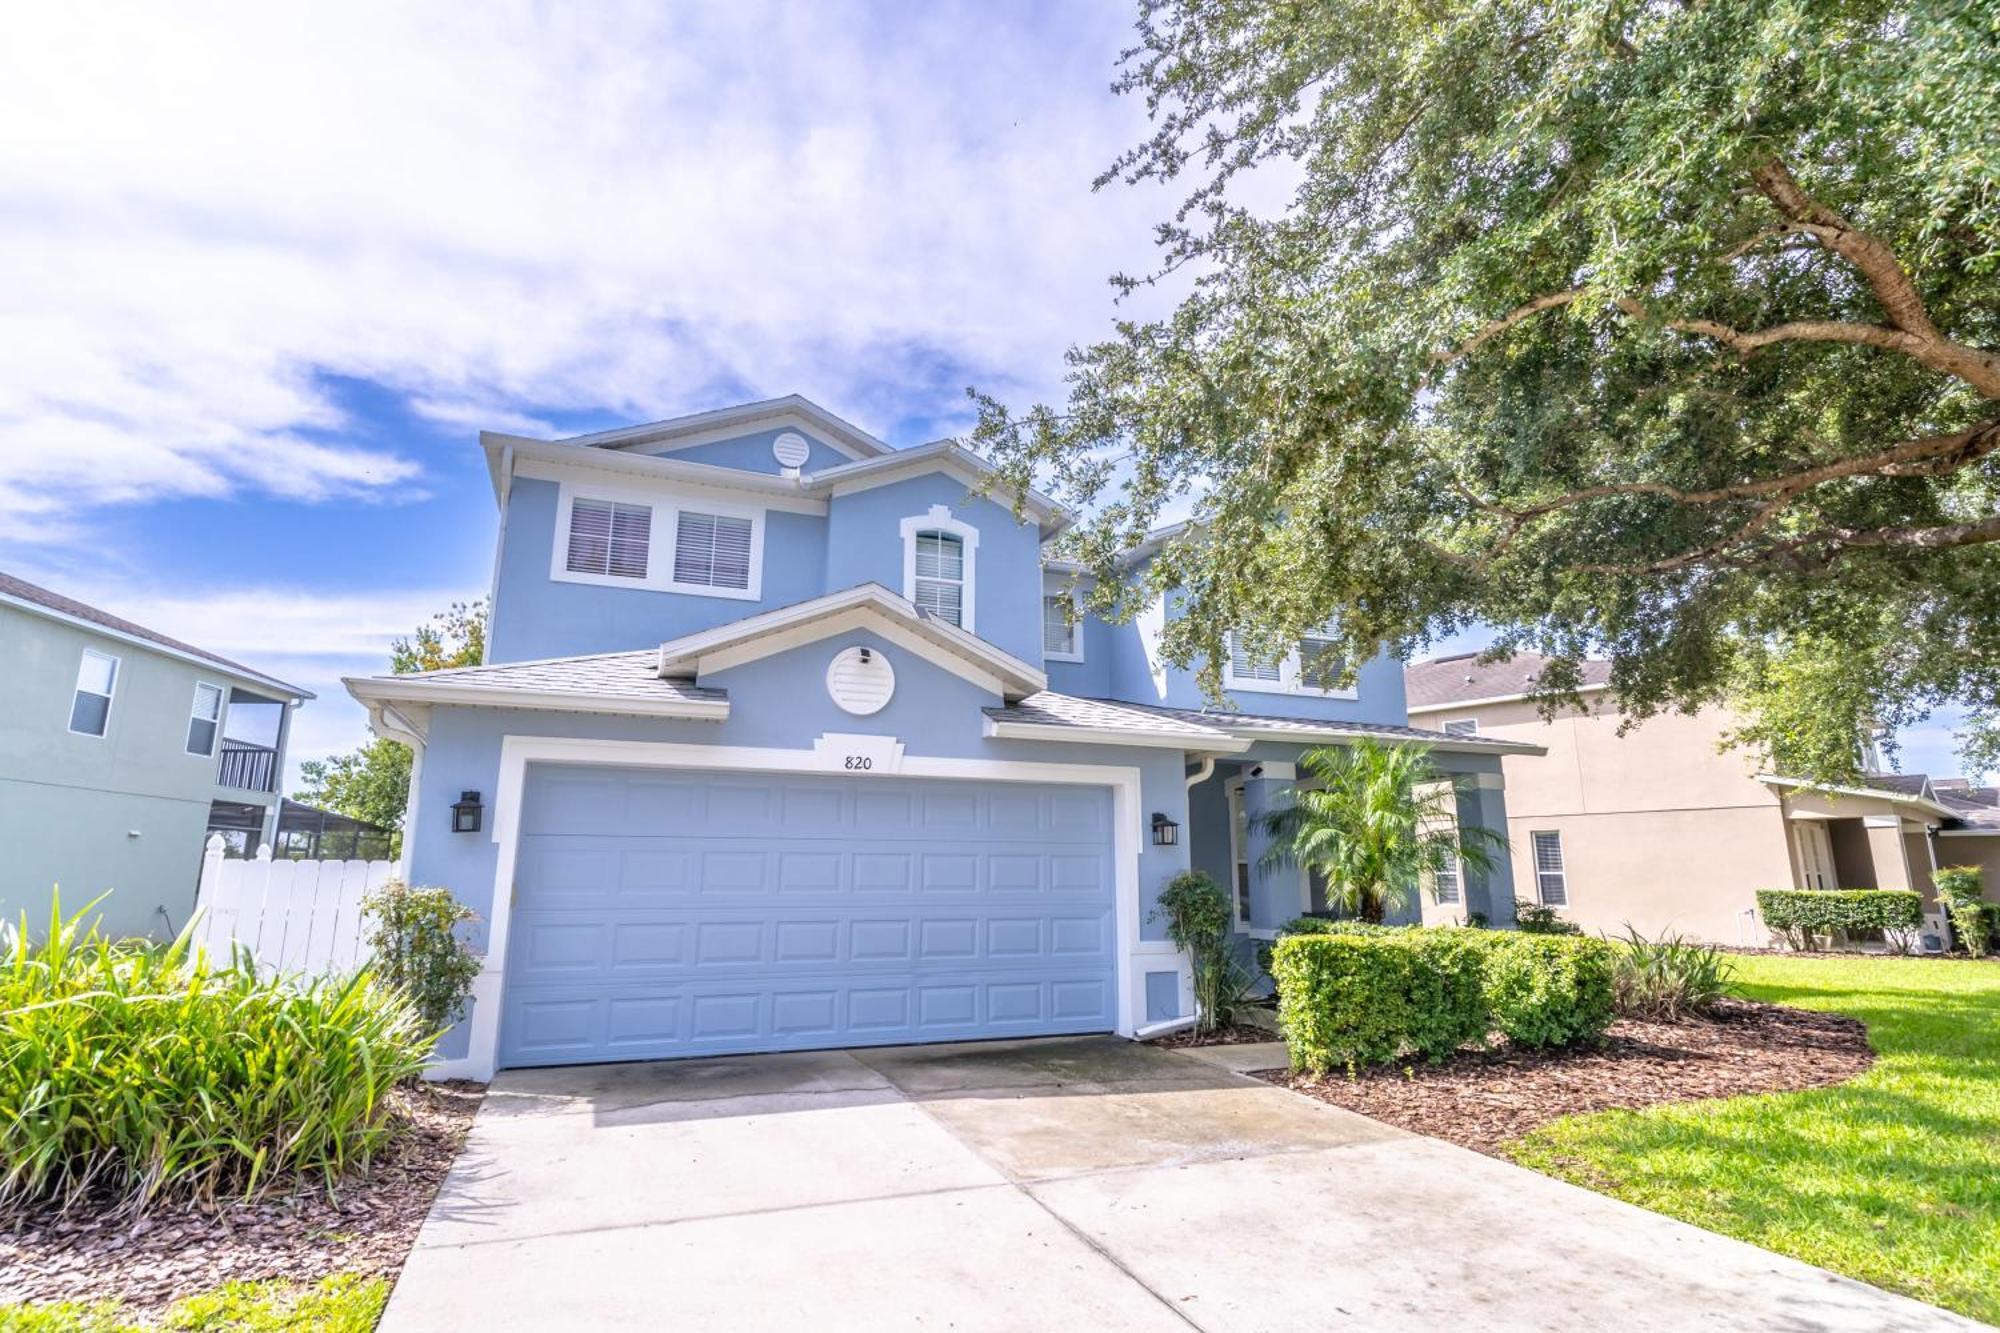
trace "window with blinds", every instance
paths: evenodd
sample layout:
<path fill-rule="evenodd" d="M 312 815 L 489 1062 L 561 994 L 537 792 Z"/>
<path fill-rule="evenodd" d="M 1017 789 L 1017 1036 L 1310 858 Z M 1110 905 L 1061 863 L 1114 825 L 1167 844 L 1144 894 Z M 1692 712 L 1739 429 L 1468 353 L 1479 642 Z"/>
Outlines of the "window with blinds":
<path fill-rule="evenodd" d="M 1299 642 L 1299 683 L 1305 688 L 1322 691 L 1330 691 L 1336 688 L 1344 665 L 1333 640 L 1316 636 L 1305 636 Z"/>
<path fill-rule="evenodd" d="M 1044 596 L 1043 605 L 1044 653 L 1068 656 L 1077 656 L 1077 627 L 1069 619 L 1070 599 L 1064 595 Z"/>
<path fill-rule="evenodd" d="M 1434 875 L 1434 899 L 1439 904 L 1458 904 L 1461 899 L 1461 868 L 1458 859 L 1454 857 L 1448 859 L 1436 868 Z"/>
<path fill-rule="evenodd" d="M 680 584 L 741 590 L 749 587 L 753 523 L 748 518 L 683 511 L 677 519 L 673 581 Z"/>
<path fill-rule="evenodd" d="M 1274 683 L 1280 683 L 1283 664 L 1278 660 L 1267 663 L 1254 661 L 1236 635 L 1232 634 L 1229 638 L 1230 660 L 1230 674 L 1235 680 Z"/>
<path fill-rule="evenodd" d="M 1446 735 L 1466 737 L 1477 736 L 1479 729 L 1477 719 L 1471 718 L 1449 719 L 1443 723 L 1442 730 Z"/>
<path fill-rule="evenodd" d="M 919 607 L 954 625 L 962 625 L 965 563 L 963 540 L 956 535 L 939 531 L 919 531 L 914 535 L 915 552 L 914 600 Z"/>
<path fill-rule="evenodd" d="M 196 683 L 194 690 L 185 749 L 190 755 L 210 756 L 214 754 L 222 707 L 222 690 L 214 684 Z"/>
<path fill-rule="evenodd" d="M 73 696 L 69 730 L 85 736 L 105 736 L 120 665 L 117 657 L 86 648 L 81 654 Z"/>
<path fill-rule="evenodd" d="M 650 506 L 607 501 L 578 499 L 572 502 L 566 562 L 568 572 L 641 580 L 647 576 L 651 520 Z"/>
<path fill-rule="evenodd" d="M 1540 902 L 1548 906 L 1566 906 L 1568 902 L 1566 876 L 1560 833 L 1553 831 L 1531 833 Z"/>

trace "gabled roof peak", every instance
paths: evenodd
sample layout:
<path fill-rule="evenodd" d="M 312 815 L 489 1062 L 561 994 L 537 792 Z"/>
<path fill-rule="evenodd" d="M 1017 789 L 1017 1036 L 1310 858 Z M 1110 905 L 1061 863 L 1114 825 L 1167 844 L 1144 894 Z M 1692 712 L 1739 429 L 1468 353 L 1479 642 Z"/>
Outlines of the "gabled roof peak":
<path fill-rule="evenodd" d="M 691 436 L 706 436 L 725 430 L 749 430 L 784 424 L 800 424 L 824 436 L 836 449 L 854 459 L 870 458 L 894 452 L 891 446 L 844 418 L 798 394 L 789 395 L 596 432 L 557 439 L 549 442 L 566 445 L 623 450 L 647 444 L 668 443 Z"/>

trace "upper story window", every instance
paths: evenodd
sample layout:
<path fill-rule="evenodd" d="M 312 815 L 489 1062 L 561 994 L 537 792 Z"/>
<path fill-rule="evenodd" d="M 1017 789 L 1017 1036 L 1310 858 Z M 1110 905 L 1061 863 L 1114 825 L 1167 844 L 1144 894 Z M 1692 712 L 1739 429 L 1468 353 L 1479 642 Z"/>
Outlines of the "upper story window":
<path fill-rule="evenodd" d="M 924 611 L 967 630 L 974 629 L 974 571 L 978 538 L 977 529 L 951 517 L 949 507 L 935 504 L 926 515 L 904 519 L 900 527 L 904 546 L 904 596 Z"/>
<path fill-rule="evenodd" d="M 100 737 L 105 735 L 120 668 L 120 658 L 91 649 L 84 649 L 79 663 L 68 727 L 72 733 Z"/>
<path fill-rule="evenodd" d="M 1073 599 L 1065 593 L 1046 594 L 1043 599 L 1043 623 L 1044 657 L 1051 660 L 1081 662 L 1083 658 L 1081 639 L 1082 629 L 1080 618 L 1076 616 Z"/>
<path fill-rule="evenodd" d="M 1441 729 L 1445 735 L 1464 737 L 1473 737 L 1479 734 L 1479 726 L 1476 718 L 1457 718 L 1445 720 Z"/>
<path fill-rule="evenodd" d="M 643 581 L 647 574 L 653 509 L 646 505 L 578 498 L 571 503 L 566 568 L 570 572 Z"/>
<path fill-rule="evenodd" d="M 678 512 L 673 576 L 675 583 L 740 590 L 749 587 L 752 543 L 752 522 L 746 518 L 685 510 Z"/>
<path fill-rule="evenodd" d="M 738 508 L 708 500 L 682 505 L 676 496 L 646 489 L 629 493 L 577 493 L 565 482 L 561 488 L 551 578 L 557 581 L 640 588 L 748 600 L 760 598 L 764 512 L 760 509 Z M 651 559 L 654 550 L 662 551 L 662 559 Z"/>
<path fill-rule="evenodd" d="M 1259 660 L 1233 633 L 1228 636 L 1228 658 L 1223 669 L 1225 689 L 1260 692 L 1311 694 L 1348 700 L 1358 697 L 1355 687 L 1336 685 L 1345 664 L 1337 649 L 1337 640 L 1323 635 L 1305 635 L 1292 650 L 1276 661 Z"/>
<path fill-rule="evenodd" d="M 213 756 L 221 722 L 223 693 L 219 686 L 199 681 L 194 688 L 185 749 L 190 755 Z"/>

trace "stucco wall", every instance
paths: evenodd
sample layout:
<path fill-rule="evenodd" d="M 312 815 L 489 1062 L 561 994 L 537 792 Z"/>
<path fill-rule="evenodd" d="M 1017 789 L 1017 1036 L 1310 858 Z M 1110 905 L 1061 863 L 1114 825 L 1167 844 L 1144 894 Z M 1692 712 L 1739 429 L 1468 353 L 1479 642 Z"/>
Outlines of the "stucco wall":
<path fill-rule="evenodd" d="M 1972 836 L 1952 834 L 1937 839 L 1937 853 L 1940 866 L 1974 866 L 1982 872 L 1982 894 L 1989 899 L 2000 902 L 2000 834 L 1976 835 Z"/>

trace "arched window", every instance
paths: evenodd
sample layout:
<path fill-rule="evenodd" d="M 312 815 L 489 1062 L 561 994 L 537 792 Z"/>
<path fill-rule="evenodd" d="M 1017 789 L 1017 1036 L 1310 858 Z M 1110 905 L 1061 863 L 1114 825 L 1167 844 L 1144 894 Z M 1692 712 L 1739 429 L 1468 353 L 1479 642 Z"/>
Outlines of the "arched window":
<path fill-rule="evenodd" d="M 974 570 L 978 533 L 969 525 L 952 518 L 947 506 L 937 505 L 924 516 L 904 519 L 901 525 L 905 551 L 904 595 L 921 609 L 942 620 L 970 631 L 974 625 Z"/>

